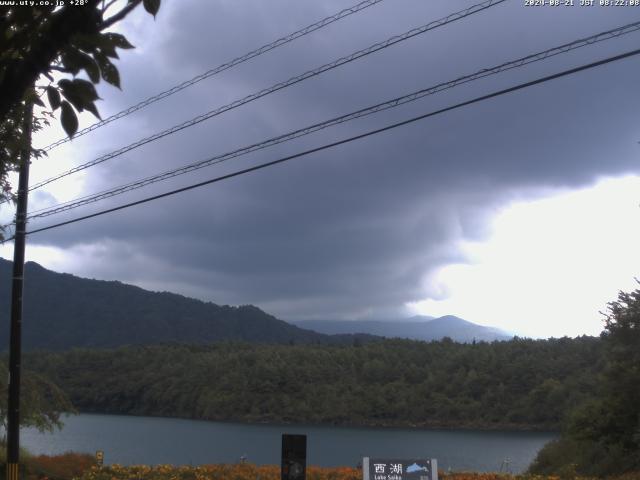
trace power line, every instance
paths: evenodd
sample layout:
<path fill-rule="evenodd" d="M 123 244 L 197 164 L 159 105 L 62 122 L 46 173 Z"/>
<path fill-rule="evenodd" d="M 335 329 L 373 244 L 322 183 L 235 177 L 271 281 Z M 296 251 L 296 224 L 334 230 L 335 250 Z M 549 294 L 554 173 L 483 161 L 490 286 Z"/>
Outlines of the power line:
<path fill-rule="evenodd" d="M 329 63 L 294 77 L 252 94 L 158 133 L 140 140 L 55 176 L 45 180 L 31 187 L 30 191 L 40 188 L 59 179 L 114 158 L 149 143 L 200 123 L 204 121 L 275 92 L 363 57 L 439 27 L 467 17 L 501 3 L 507 0 L 485 0 L 485 1 L 449 15 L 443 18 L 410 30 L 400 35 L 393 36 L 386 40 L 375 44 Z"/>
<path fill-rule="evenodd" d="M 178 168 L 167 171 L 94 194 L 85 196 L 53 207 L 46 207 L 32 212 L 27 218 L 31 219 L 42 218 L 89 204 L 121 194 L 222 162 L 278 144 L 298 138 L 335 125 L 393 108 L 454 87 L 466 83 L 505 71 L 520 67 L 586 46 L 621 36 L 640 30 L 640 21 L 603 32 L 511 61 L 445 82 L 399 97 L 306 127 L 257 143 Z"/>
<path fill-rule="evenodd" d="M 28 231 L 27 234 L 38 233 L 103 215 L 187 191 L 276 165 L 311 154 L 368 137 L 450 111 L 536 85 L 586 70 L 614 62 L 640 54 L 640 48 L 631 51 L 557 73 L 488 94 L 444 108 L 354 136 L 278 159 L 234 172 L 201 182 L 115 207 L 48 226 Z"/>
<path fill-rule="evenodd" d="M 114 121 L 129 115 L 154 103 L 215 75 L 302 37 L 344 18 L 383 1 L 384 0 L 366 0 L 323 19 L 317 22 L 262 46 L 230 61 L 220 65 L 151 97 L 77 132 L 74 136 L 75 139 Z M 49 151 L 71 140 L 68 136 L 45 146 L 42 150 Z"/>

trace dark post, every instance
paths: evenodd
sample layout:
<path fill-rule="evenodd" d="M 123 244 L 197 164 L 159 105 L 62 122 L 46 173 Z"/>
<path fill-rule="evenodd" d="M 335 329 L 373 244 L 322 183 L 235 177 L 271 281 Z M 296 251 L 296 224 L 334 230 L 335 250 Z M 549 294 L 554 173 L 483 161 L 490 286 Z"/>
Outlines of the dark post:
<path fill-rule="evenodd" d="M 282 441 L 281 466 L 281 480 L 306 480 L 306 475 L 307 439 L 305 435 L 282 434 Z"/>
<path fill-rule="evenodd" d="M 19 448 L 20 396 L 21 340 L 22 303 L 23 291 L 25 240 L 27 203 L 28 197 L 28 183 L 31 143 L 32 105 L 28 105 L 25 109 L 23 132 L 26 141 L 25 146 L 21 154 L 19 170 L 19 182 L 17 198 L 12 285 L 9 361 L 7 437 L 7 480 L 19 480 Z"/>

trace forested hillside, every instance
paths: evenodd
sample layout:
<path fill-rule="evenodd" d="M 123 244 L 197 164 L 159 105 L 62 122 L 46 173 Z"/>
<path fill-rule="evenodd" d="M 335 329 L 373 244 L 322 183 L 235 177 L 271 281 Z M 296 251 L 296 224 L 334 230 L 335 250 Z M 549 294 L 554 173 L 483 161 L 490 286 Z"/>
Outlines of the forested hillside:
<path fill-rule="evenodd" d="M 301 422 L 374 425 L 395 425 L 557 429 L 569 408 L 578 404 L 593 390 L 601 363 L 601 340 L 583 336 L 577 339 L 527 340 L 517 339 L 507 342 L 459 344 L 447 340 L 429 343 L 404 340 L 390 340 L 357 346 L 216 344 L 207 346 L 174 345 L 120 348 L 115 350 L 78 350 L 56 353 L 31 353 L 25 359 L 25 367 L 44 374 L 68 393 L 73 404 L 81 411 L 257 422 Z"/>
<path fill-rule="evenodd" d="M 125 345 L 155 344 L 164 342 L 205 343 L 223 340 L 281 343 L 350 343 L 370 340 L 371 336 L 329 336 L 296 327 L 274 317 L 251 305 L 236 307 L 205 302 L 166 292 L 153 292 L 119 282 L 94 280 L 53 272 L 29 261 L 26 265 L 24 300 L 23 342 L 25 349 L 40 348 L 55 350 L 76 347 L 115 347 Z M 12 262 L 0 259 L 0 304 L 9 305 Z M 7 346 L 9 329 L 0 329 L 0 345 Z M 8 325 L 9 308 L 0 309 L 0 323 Z"/>

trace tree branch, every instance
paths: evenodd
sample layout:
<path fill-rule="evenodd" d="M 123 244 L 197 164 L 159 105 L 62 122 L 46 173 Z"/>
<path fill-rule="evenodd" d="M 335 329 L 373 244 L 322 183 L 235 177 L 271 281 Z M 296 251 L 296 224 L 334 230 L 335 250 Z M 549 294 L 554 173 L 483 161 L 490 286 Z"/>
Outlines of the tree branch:
<path fill-rule="evenodd" d="M 103 2 L 101 13 L 104 15 L 110 7 L 119 1 L 120 0 L 110 0 L 105 6 L 105 2 L 106 1 L 102 0 Z"/>
<path fill-rule="evenodd" d="M 100 24 L 99 29 L 101 31 L 111 26 L 115 23 L 121 20 L 140 4 L 143 0 L 134 0 L 117 13 L 105 20 Z"/>

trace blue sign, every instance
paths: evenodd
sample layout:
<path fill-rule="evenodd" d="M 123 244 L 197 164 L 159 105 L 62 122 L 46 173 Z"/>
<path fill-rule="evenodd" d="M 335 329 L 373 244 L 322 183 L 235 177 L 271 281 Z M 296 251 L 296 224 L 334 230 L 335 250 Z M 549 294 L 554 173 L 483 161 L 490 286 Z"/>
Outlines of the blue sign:
<path fill-rule="evenodd" d="M 436 459 L 404 459 L 374 458 L 364 457 L 362 465 L 363 471 L 363 480 L 437 480 L 437 463 Z"/>

